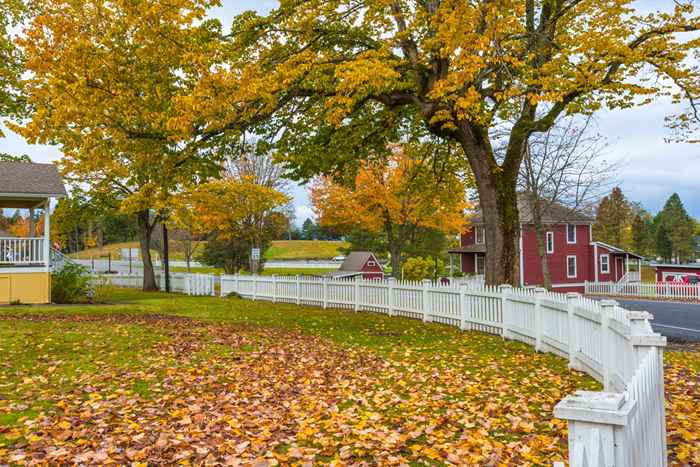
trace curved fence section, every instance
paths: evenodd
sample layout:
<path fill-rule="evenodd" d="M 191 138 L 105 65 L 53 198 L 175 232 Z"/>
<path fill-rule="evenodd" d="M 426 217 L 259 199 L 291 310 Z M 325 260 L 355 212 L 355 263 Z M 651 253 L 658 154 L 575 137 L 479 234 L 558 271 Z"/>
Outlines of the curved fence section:
<path fill-rule="evenodd" d="M 477 330 L 524 342 L 543 352 L 550 352 L 568 359 L 570 367 L 587 373 L 603 384 L 604 392 L 579 391 L 560 402 L 555 409 L 555 416 L 569 421 L 569 465 L 573 467 L 590 466 L 655 467 L 666 466 L 666 443 L 663 382 L 663 349 L 666 339 L 651 330 L 649 313 L 627 311 L 611 300 L 595 301 L 574 293 L 552 293 L 539 288 L 515 289 L 507 285 L 497 287 L 474 284 L 463 285 L 389 280 L 351 280 L 296 276 L 257 276 L 225 275 L 220 278 L 221 296 L 235 292 L 245 298 L 381 313 L 446 324 L 465 330 Z"/>

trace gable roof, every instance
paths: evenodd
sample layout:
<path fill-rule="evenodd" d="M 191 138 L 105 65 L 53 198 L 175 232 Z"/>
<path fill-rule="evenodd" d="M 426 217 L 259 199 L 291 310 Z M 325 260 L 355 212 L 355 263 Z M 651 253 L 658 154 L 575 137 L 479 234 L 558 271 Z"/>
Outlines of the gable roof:
<path fill-rule="evenodd" d="M 587 215 L 579 210 L 572 209 L 559 203 L 553 203 L 545 202 L 542 217 L 543 224 L 571 223 L 582 224 L 591 224 L 595 221 L 591 216 Z M 527 193 L 519 193 L 517 199 L 520 222 L 522 224 L 530 224 L 534 223 L 534 215 L 533 217 L 534 207 L 531 198 Z M 476 216 L 470 222 L 476 224 L 482 223 L 481 217 L 481 213 L 477 212 Z"/>
<path fill-rule="evenodd" d="M 23 195 L 36 196 L 41 195 L 57 197 L 61 197 L 66 196 L 66 191 L 56 166 L 52 164 L 43 164 L 20 162 L 12 162 L 0 161 L 0 194 Z"/>
<path fill-rule="evenodd" d="M 624 255 L 628 255 L 635 258 L 644 259 L 644 257 L 635 253 L 631 252 L 607 243 L 599 241 L 591 242 L 591 245 L 597 245 L 605 248 L 612 254 Z"/>
<path fill-rule="evenodd" d="M 381 269 L 381 263 L 380 265 L 373 253 L 369 252 L 351 252 L 348 256 L 343 262 L 338 271 L 352 272 L 356 272 L 361 271 L 363 267 L 369 259 L 373 259 Z"/>

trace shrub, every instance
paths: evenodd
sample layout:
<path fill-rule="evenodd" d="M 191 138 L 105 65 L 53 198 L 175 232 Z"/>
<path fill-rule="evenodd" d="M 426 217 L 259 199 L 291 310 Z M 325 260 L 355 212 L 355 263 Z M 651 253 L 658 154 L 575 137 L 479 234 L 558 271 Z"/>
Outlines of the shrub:
<path fill-rule="evenodd" d="M 403 278 L 407 280 L 416 280 L 431 279 L 435 277 L 435 262 L 433 259 L 420 257 L 415 257 L 405 260 L 403 267 Z M 442 261 L 438 259 L 438 275 L 442 268 Z"/>
<path fill-rule="evenodd" d="M 87 274 L 87 269 L 75 263 L 66 263 L 64 267 L 52 275 L 52 286 L 51 293 L 52 302 L 61 304 L 82 302 L 87 301 L 90 288 L 90 278 Z"/>

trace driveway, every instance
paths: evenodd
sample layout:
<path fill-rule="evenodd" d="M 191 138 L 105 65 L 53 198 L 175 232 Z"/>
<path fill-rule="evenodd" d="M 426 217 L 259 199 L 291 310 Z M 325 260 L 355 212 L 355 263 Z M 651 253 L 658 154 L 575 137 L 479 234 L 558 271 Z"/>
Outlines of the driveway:
<path fill-rule="evenodd" d="M 654 315 L 654 319 L 651 323 L 654 330 L 670 338 L 679 339 L 696 342 L 700 342 L 700 304 L 692 304 L 658 301 L 638 300 L 616 299 L 623 307 L 629 310 L 640 311 L 647 311 Z"/>

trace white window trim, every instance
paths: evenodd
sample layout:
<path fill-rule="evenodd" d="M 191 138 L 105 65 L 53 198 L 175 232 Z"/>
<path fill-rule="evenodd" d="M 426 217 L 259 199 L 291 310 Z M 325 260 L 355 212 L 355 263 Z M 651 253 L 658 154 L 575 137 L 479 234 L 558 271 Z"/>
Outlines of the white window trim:
<path fill-rule="evenodd" d="M 475 244 L 484 244 L 485 242 L 485 231 L 483 226 L 476 226 L 475 229 Z M 481 240 L 479 240 L 479 232 L 481 232 Z"/>
<path fill-rule="evenodd" d="M 546 244 L 546 253 L 549 254 L 553 254 L 554 252 L 554 232 L 552 231 L 547 231 L 545 240 Z M 550 242 L 549 240 L 551 236 L 551 249 L 549 248 L 550 246 Z"/>
<path fill-rule="evenodd" d="M 571 279 L 572 278 L 576 278 L 577 276 L 577 256 L 573 255 L 570 255 L 566 257 L 567 278 Z M 573 258 L 574 260 L 574 275 L 570 275 L 569 266 L 569 260 Z"/>
<path fill-rule="evenodd" d="M 475 272 L 476 275 L 480 275 L 485 274 L 485 258 L 483 255 L 476 255 L 475 258 L 474 268 Z M 480 271 L 479 268 L 479 258 L 483 258 L 483 268 L 484 270 Z"/>
<path fill-rule="evenodd" d="M 607 254 L 603 254 L 601 255 L 600 256 L 600 273 L 607 274 L 611 273 L 610 272 L 610 256 Z M 606 259 L 605 264 L 603 261 L 604 257 Z"/>
<path fill-rule="evenodd" d="M 372 260 L 370 260 L 367 262 L 367 266 L 370 267 L 374 267 L 376 266 L 376 262 Z"/>
<path fill-rule="evenodd" d="M 567 244 L 576 244 L 577 242 L 577 232 L 576 225 L 574 224 L 566 224 L 566 236 Z M 573 225 L 573 230 L 574 236 L 573 241 L 569 241 L 569 227 Z"/>

